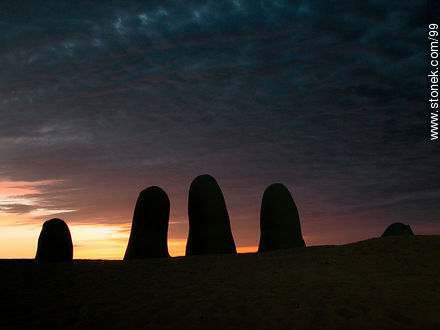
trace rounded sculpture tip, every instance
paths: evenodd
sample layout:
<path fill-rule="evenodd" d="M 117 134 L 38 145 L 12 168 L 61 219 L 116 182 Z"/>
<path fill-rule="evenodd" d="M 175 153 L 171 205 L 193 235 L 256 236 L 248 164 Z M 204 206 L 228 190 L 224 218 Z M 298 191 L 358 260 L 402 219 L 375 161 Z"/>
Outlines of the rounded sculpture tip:
<path fill-rule="evenodd" d="M 411 227 L 400 222 L 396 222 L 387 227 L 383 234 L 382 233 L 382 237 L 391 236 L 405 236 L 405 235 L 409 236 L 414 235 L 412 230 Z"/>
<path fill-rule="evenodd" d="M 169 220 L 170 204 L 168 196 L 164 190 L 156 186 L 152 186 L 142 191 L 141 191 L 137 200 L 134 212 L 130 236 L 124 260 L 131 259 L 139 259 L 161 257 L 169 257 L 167 242 L 167 236 Z"/>
<path fill-rule="evenodd" d="M 189 232 L 186 249 L 186 255 L 207 254 L 236 253 L 236 249 L 230 226 L 230 222 L 225 201 L 221 190 L 215 179 L 211 175 L 206 174 L 196 177 L 192 182 L 189 190 L 188 203 Z"/>
<path fill-rule="evenodd" d="M 66 223 L 62 219 L 54 218 L 45 222 L 44 222 L 38 241 L 37 253 L 35 259 L 38 261 L 69 261 L 73 259 L 73 246 L 70 232 Z"/>
<path fill-rule="evenodd" d="M 301 229 L 298 211 L 289 190 L 282 183 L 275 183 L 268 186 L 264 192 L 261 206 L 260 219 L 260 235 L 259 252 L 297 247 L 304 247 L 305 243 L 303 239 Z"/>

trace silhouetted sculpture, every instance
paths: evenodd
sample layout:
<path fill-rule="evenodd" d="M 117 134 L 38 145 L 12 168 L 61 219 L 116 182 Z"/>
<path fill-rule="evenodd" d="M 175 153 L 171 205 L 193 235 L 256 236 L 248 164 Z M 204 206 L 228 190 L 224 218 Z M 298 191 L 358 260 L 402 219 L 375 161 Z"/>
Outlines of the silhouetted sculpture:
<path fill-rule="evenodd" d="M 71 236 L 68 226 L 62 219 L 54 218 L 45 222 L 44 222 L 38 241 L 37 253 L 35 259 L 38 261 L 70 261 L 73 257 L 73 248 Z"/>
<path fill-rule="evenodd" d="M 188 204 L 189 226 L 189 232 L 186 249 L 186 255 L 214 254 L 229 253 L 236 254 L 236 249 L 230 226 L 230 222 L 224 198 L 222 192 L 215 179 L 209 175 L 201 175 L 194 179 L 189 190 Z"/>
<path fill-rule="evenodd" d="M 165 191 L 155 185 L 142 191 L 137 200 L 134 212 L 130 237 L 125 255 L 123 260 L 132 259 L 139 259 L 161 257 L 169 257 L 167 242 L 167 236 L 170 208 L 170 204 L 169 199 Z"/>
<path fill-rule="evenodd" d="M 410 226 L 399 222 L 396 222 L 387 227 L 387 228 L 382 235 L 382 237 L 389 236 L 409 235 L 414 235 L 412 230 Z"/>
<path fill-rule="evenodd" d="M 260 217 L 260 233 L 259 252 L 296 247 L 304 247 L 305 243 L 302 236 L 298 212 L 296 206 L 288 189 L 282 184 L 276 183 L 269 186 L 264 192 L 262 201 Z"/>

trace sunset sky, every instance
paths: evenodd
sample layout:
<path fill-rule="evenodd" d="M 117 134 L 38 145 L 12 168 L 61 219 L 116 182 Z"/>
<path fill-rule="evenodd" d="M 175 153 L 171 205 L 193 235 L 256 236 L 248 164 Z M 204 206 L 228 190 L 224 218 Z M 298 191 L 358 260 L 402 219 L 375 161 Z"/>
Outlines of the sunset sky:
<path fill-rule="evenodd" d="M 426 93 L 426 1 L 250 1 L 229 1 L 161 1 L 159 6 L 153 2 L 39 2 L 3 1 L 0 6 L 0 245 L 0 258 L 34 258 L 42 222 L 58 216 L 68 222 L 74 243 L 74 258 L 122 258 L 127 244 L 134 206 L 139 192 L 148 186 L 159 185 L 169 194 L 171 208 L 168 245 L 172 255 L 183 255 L 188 231 L 187 202 L 189 185 L 197 175 L 208 173 L 215 177 L 223 191 L 229 213 L 233 235 L 239 251 L 255 251 L 259 238 L 259 211 L 263 191 L 271 183 L 282 182 L 290 189 L 299 211 L 303 234 L 307 245 L 347 243 L 380 235 L 395 220 L 410 224 L 416 234 L 440 234 L 440 161 L 439 144 L 428 140 Z"/>

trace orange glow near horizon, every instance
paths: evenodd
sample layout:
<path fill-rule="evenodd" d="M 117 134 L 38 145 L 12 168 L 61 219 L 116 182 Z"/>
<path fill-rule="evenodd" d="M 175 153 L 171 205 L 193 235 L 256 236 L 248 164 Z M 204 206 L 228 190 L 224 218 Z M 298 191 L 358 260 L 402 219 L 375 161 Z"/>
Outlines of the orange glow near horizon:
<path fill-rule="evenodd" d="M 127 244 L 130 232 L 130 224 L 118 225 L 84 224 L 70 224 L 69 226 L 74 246 L 74 259 L 100 259 L 119 260 L 123 258 Z M 34 258 L 36 252 L 39 234 L 41 230 L 42 222 L 33 224 L 24 223 L 20 224 L 20 222 L 25 220 L 21 217 L 16 217 L 16 222 L 11 222 L 5 223 L 5 219 L 0 216 L 1 225 L 0 226 L 0 259 L 9 259 Z M 174 239 L 170 238 L 168 241 L 169 252 L 172 257 L 185 255 L 186 239 Z"/>
<path fill-rule="evenodd" d="M 74 246 L 74 259 L 110 259 L 119 260 L 123 258 L 130 234 L 131 222 L 127 221 L 129 212 L 122 210 L 106 214 L 102 213 L 84 216 L 89 219 L 88 223 L 79 222 L 75 216 L 77 210 L 57 209 L 49 207 L 39 201 L 39 194 L 43 195 L 48 185 L 55 185 L 62 182 L 58 180 L 33 182 L 19 181 L 6 181 L 0 182 L 0 259 L 34 258 L 36 253 L 38 238 L 44 221 L 54 217 L 60 217 L 66 220 L 70 230 Z M 345 244 L 379 236 L 383 231 L 383 227 L 378 223 L 366 224 L 361 230 L 356 226 L 343 225 L 352 219 L 345 217 L 334 218 L 329 219 L 325 217 L 311 219 L 304 217 L 301 225 L 304 239 L 307 246 L 322 245 Z M 168 247 L 170 255 L 174 257 L 185 255 L 187 229 L 187 216 L 181 213 L 171 216 L 168 237 Z M 257 251 L 259 235 L 258 225 L 242 229 L 234 232 L 234 222 L 231 222 L 238 253 L 253 253 Z M 425 224 L 412 227 L 417 234 L 440 232 L 440 225 Z M 238 222 L 252 223 L 253 219 L 258 218 L 258 214 L 235 214 L 231 212 L 231 218 Z M 112 220 L 113 224 L 104 223 L 106 215 L 116 215 Z"/>
<path fill-rule="evenodd" d="M 257 252 L 258 248 L 258 246 L 240 246 L 242 247 L 237 246 L 237 252 L 240 253 L 253 253 Z"/>
<path fill-rule="evenodd" d="M 0 181 L 0 258 L 8 259 L 17 258 L 34 258 L 43 221 L 35 220 L 39 218 L 51 219 L 55 214 L 74 212 L 76 210 L 64 210 L 40 208 L 34 208 L 29 212 L 21 214 L 11 213 L 9 208 L 17 204 L 33 207 L 35 201 L 35 197 L 42 193 L 41 187 L 55 184 L 61 182 L 56 180 L 48 180 L 44 181 Z M 96 223 L 78 224 L 67 222 L 70 230 L 74 247 L 74 259 L 123 259 L 130 232 L 131 223 L 113 225 Z M 185 256 L 186 239 L 180 238 L 168 238 L 168 245 L 170 256 Z"/>
<path fill-rule="evenodd" d="M 119 260 L 123 259 L 130 234 L 130 229 L 131 223 L 108 225 L 110 224 L 84 224 L 68 223 L 74 246 L 74 259 L 96 259 Z M 42 227 L 43 221 L 39 221 L 29 222 L 29 215 L 6 215 L 0 212 L 0 259 L 31 259 L 35 257 L 38 239 Z M 305 241 L 307 246 L 345 244 L 373 237 L 378 237 L 373 234 L 369 234 L 365 237 L 360 237 L 353 239 L 357 235 L 354 229 L 346 232 L 343 236 L 335 237 L 330 233 L 324 238 L 320 236 L 308 235 L 303 235 Z M 178 238 L 168 237 L 168 246 L 169 252 L 172 257 L 184 256 L 186 247 L 187 238 Z M 237 244 L 237 253 L 255 253 L 258 249 L 258 245 L 243 245 Z M 340 239 L 345 237 L 344 242 Z M 347 237 L 353 238 L 349 241 Z"/>
<path fill-rule="evenodd" d="M 74 259 L 99 259 L 118 260 L 123 259 L 130 232 L 130 224 L 118 225 L 78 224 L 71 224 L 69 227 L 74 245 Z M 41 229 L 42 224 L 20 224 L 10 223 L 0 225 L 0 259 L 9 259 L 34 258 L 36 252 L 38 239 Z M 185 256 L 186 238 L 175 239 L 171 238 L 167 240 L 169 252 L 172 257 Z M 237 246 L 237 253 L 249 253 L 256 252 L 258 248 L 257 246 Z"/>
<path fill-rule="evenodd" d="M 34 258 L 36 251 L 39 236 L 43 222 L 35 219 L 41 218 L 50 219 L 56 214 L 69 213 L 76 210 L 60 210 L 40 208 L 32 208 L 30 212 L 20 214 L 9 212 L 11 207 L 17 204 L 34 206 L 36 196 L 42 193 L 40 188 L 61 182 L 56 180 L 47 180 L 45 181 L 6 181 L 0 182 L 0 258 L 7 259 Z M 67 221 L 71 234 L 74 247 L 74 259 L 102 259 L 119 260 L 123 258 L 130 233 L 131 223 L 117 224 L 109 224 L 91 223 L 83 224 L 71 223 Z M 173 257 L 185 255 L 186 243 L 186 238 L 169 238 L 168 243 L 169 254 Z M 237 246 L 237 252 L 242 253 L 256 252 L 257 246 Z"/>
<path fill-rule="evenodd" d="M 73 212 L 74 210 L 53 210 L 38 208 L 24 214 L 8 213 L 7 208 L 9 204 L 29 202 L 30 206 L 33 200 L 26 201 L 26 194 L 40 194 L 39 187 L 43 185 L 52 184 L 52 181 L 43 181 L 39 182 L 4 182 L 0 184 L 0 195 L 1 199 L 0 206 L 4 207 L 0 212 L 0 258 L 5 259 L 34 258 L 36 252 L 38 239 L 43 222 L 42 218 L 47 220 L 54 216 L 57 212 L 62 211 L 62 213 Z M 100 259 L 119 260 L 123 258 L 130 234 L 131 223 L 115 224 L 89 223 L 84 224 L 67 221 L 71 234 L 74 247 L 74 259 Z M 185 256 L 186 238 L 168 236 L 168 247 L 171 257 Z M 237 253 L 255 253 L 258 249 L 258 245 L 250 245 L 248 240 L 243 246 L 237 245 Z M 303 235 L 308 246 L 322 243 L 319 237 Z M 176 223 L 170 220 L 170 225 Z M 185 220 L 178 218 L 180 222 Z M 183 233 L 175 233 L 181 235 Z"/>

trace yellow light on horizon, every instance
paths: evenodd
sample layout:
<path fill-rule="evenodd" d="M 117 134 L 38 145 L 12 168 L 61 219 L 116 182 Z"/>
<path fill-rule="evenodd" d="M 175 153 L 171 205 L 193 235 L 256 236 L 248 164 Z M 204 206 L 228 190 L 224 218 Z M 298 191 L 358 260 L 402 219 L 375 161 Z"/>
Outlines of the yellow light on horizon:
<path fill-rule="evenodd" d="M 257 252 L 258 248 L 258 246 L 240 246 L 242 247 L 237 247 L 237 252 L 240 253 L 253 253 Z"/>
<path fill-rule="evenodd" d="M 74 259 L 98 259 L 119 260 L 123 259 L 130 234 L 130 224 L 115 225 L 93 224 L 69 224 L 69 226 L 74 246 Z M 36 253 L 37 245 L 42 223 L 19 223 L 24 217 L 15 217 L 16 222 L 5 222 L 0 215 L 0 259 L 9 259 L 34 258 Z M 168 238 L 168 245 L 169 252 L 172 257 L 185 256 L 187 238 Z M 238 253 L 251 253 L 257 251 L 258 246 L 244 246 L 236 248 Z"/>

